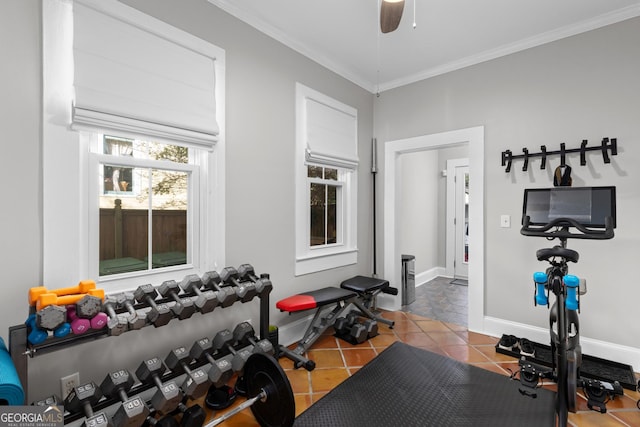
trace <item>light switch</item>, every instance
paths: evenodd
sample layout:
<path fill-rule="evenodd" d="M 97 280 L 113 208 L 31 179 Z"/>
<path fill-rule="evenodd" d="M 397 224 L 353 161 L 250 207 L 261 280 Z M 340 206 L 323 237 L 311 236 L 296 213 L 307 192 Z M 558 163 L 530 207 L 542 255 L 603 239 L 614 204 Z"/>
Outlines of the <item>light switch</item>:
<path fill-rule="evenodd" d="M 510 221 L 511 223 L 510 215 L 501 215 L 500 220 L 500 226 L 503 228 L 510 228 Z"/>

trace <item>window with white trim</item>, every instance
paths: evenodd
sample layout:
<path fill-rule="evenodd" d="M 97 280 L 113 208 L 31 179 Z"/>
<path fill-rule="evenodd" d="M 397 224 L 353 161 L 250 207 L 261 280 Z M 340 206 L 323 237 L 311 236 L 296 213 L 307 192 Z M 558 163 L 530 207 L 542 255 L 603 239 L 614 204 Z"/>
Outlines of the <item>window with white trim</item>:
<path fill-rule="evenodd" d="M 357 150 L 357 110 L 301 84 L 296 84 L 296 239 L 296 276 L 357 263 L 357 224 L 356 220 L 357 186 L 356 176 L 358 163 Z"/>
<path fill-rule="evenodd" d="M 43 91 L 45 108 L 43 128 L 44 202 L 44 279 L 53 286 L 68 286 L 79 279 L 94 279 L 109 291 L 130 289 L 143 283 L 156 284 L 192 273 L 200 274 L 224 264 L 224 137 L 218 123 L 224 123 L 224 50 L 114 0 L 54 0 L 43 5 L 44 71 Z"/>

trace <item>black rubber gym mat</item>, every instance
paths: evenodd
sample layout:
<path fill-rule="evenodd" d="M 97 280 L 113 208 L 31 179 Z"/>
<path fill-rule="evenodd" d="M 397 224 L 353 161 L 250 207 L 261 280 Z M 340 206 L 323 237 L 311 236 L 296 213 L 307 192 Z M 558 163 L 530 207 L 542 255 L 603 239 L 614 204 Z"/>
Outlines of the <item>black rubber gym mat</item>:
<path fill-rule="evenodd" d="M 416 426 L 502 426 L 535 427 L 555 425 L 554 401 L 555 393 L 545 389 L 539 389 L 537 399 L 523 396 L 518 391 L 519 383 L 504 376 L 399 342 L 396 342 L 374 359 L 302 413 L 293 424 L 298 427 L 339 426 L 395 427 Z"/>

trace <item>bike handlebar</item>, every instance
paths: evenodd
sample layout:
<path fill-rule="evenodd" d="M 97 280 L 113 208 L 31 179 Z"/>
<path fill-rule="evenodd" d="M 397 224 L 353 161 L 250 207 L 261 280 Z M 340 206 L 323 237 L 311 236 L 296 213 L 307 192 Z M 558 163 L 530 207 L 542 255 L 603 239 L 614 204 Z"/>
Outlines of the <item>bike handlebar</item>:
<path fill-rule="evenodd" d="M 605 219 L 605 226 L 604 230 L 589 228 L 581 224 L 573 218 L 557 218 L 546 224 L 541 226 L 530 226 L 530 216 L 525 216 L 523 225 L 520 231 L 522 235 L 529 236 L 566 239 L 569 238 L 602 240 L 614 238 L 613 218 L 608 216 Z M 581 233 L 573 233 L 569 231 L 570 226 L 575 228 Z"/>

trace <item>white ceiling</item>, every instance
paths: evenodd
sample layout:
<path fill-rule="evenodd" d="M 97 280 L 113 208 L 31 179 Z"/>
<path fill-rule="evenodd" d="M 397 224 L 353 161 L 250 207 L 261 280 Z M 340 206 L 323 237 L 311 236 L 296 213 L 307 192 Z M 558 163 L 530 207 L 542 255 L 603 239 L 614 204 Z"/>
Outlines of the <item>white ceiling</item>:
<path fill-rule="evenodd" d="M 379 30 L 378 20 L 379 0 L 208 0 L 225 11 L 373 93 L 389 89 L 597 28 L 640 15 L 640 0 L 406 0 L 403 17 L 397 31 L 383 35 Z M 416 27 L 413 28 L 415 6 Z"/>

